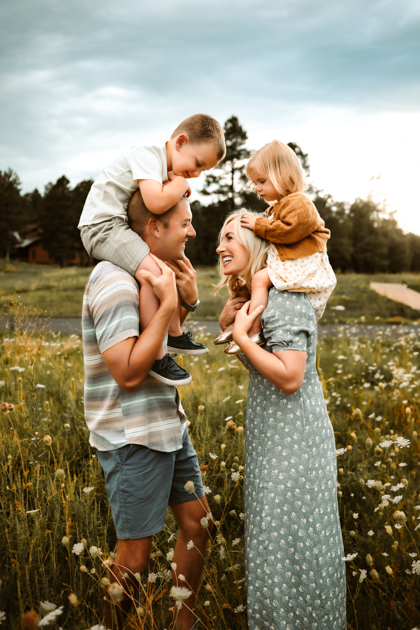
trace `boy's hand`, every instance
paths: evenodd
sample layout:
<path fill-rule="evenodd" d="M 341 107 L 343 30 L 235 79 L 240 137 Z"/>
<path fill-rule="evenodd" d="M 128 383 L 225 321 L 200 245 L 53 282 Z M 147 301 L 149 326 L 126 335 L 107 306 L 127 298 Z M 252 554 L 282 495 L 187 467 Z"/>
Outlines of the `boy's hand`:
<path fill-rule="evenodd" d="M 256 217 L 252 215 L 247 215 L 240 218 L 241 226 L 249 229 L 254 230 L 254 228 L 256 221 L 257 217 Z"/>
<path fill-rule="evenodd" d="M 167 266 L 175 273 L 176 279 L 176 283 L 181 299 L 188 304 L 192 305 L 197 301 L 198 295 L 196 280 L 196 273 L 188 258 L 184 256 L 183 260 L 171 261 L 166 262 Z"/>
<path fill-rule="evenodd" d="M 168 171 L 168 182 L 165 183 L 167 183 L 173 181 L 177 178 L 182 179 L 185 183 L 186 187 L 186 191 L 184 194 L 188 199 L 191 195 L 191 188 L 188 182 L 184 177 L 175 175 L 172 171 Z"/>

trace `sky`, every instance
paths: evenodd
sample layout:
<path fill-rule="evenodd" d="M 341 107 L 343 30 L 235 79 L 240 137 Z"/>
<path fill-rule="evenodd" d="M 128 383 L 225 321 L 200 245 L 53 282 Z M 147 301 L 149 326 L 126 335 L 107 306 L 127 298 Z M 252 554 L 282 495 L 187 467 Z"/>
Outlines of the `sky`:
<path fill-rule="evenodd" d="M 418 190 L 420 127 L 420 5 L 418 0 L 159 0 L 87 0 L 16 0 L 2 3 L 0 10 L 0 171 L 11 167 L 20 177 L 23 192 L 40 189 L 65 174 L 73 185 L 83 179 L 94 178 L 121 149 L 134 144 L 163 145 L 179 122 L 193 113 L 206 112 L 222 122 L 234 114 L 248 133 L 248 148 L 257 149 L 274 138 L 298 144 L 309 156 L 312 183 L 341 202 L 369 195 L 388 204 L 403 229 L 420 234 L 420 204 Z M 192 183 L 196 199 L 204 176 Z"/>

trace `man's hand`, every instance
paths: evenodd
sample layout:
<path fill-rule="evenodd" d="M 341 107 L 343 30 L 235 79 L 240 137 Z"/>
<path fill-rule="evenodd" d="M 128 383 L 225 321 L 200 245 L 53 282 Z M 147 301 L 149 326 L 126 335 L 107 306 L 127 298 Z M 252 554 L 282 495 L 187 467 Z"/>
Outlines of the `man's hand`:
<path fill-rule="evenodd" d="M 175 279 L 175 275 L 169 267 L 157 257 L 150 253 L 150 255 L 156 263 L 162 272 L 161 276 L 157 277 L 147 270 L 141 270 L 139 273 L 143 279 L 149 282 L 152 286 L 154 293 L 161 303 L 161 305 L 165 304 L 176 309 L 177 301 L 177 289 Z"/>
<path fill-rule="evenodd" d="M 253 312 L 249 314 L 250 301 L 247 301 L 238 312 L 235 319 L 235 323 L 233 329 L 233 338 L 235 342 L 239 345 L 241 344 L 241 340 L 245 337 L 248 341 L 248 334 L 256 318 L 261 315 L 264 309 L 262 305 L 256 307 Z"/>
<path fill-rule="evenodd" d="M 231 296 L 226 303 L 223 309 L 219 318 L 219 324 L 223 332 L 228 326 L 232 325 L 235 320 L 237 313 L 248 300 L 248 297 L 244 296 L 233 297 Z"/>
<path fill-rule="evenodd" d="M 188 304 L 192 305 L 197 301 L 198 295 L 196 280 L 196 273 L 188 258 L 184 256 L 183 260 L 171 261 L 166 262 L 167 266 L 175 273 L 176 279 L 176 283 L 181 299 Z"/>
<path fill-rule="evenodd" d="M 240 222 L 241 222 L 241 226 L 249 229 L 253 230 L 256 222 L 257 217 L 252 215 L 246 215 L 241 217 Z"/>

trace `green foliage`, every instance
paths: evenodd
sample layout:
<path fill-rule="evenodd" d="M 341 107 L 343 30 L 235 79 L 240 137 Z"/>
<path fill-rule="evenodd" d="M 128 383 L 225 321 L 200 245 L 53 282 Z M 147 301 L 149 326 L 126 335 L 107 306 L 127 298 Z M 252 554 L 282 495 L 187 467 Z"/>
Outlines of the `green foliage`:
<path fill-rule="evenodd" d="M 20 229 L 22 217 L 22 202 L 20 192 L 21 184 L 18 175 L 9 168 L 5 172 L 0 171 L 0 255 L 5 256 L 8 260 L 15 243 L 15 239 L 13 236 L 13 232 Z"/>

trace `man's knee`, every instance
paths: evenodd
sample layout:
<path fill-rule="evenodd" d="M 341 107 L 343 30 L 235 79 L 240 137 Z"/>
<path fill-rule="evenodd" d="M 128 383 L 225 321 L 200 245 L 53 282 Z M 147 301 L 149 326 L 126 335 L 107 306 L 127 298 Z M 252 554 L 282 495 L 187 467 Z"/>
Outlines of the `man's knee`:
<path fill-rule="evenodd" d="M 193 518 L 193 517 L 184 519 L 180 525 L 180 529 L 186 537 L 188 537 L 194 541 L 194 539 L 198 539 L 207 540 L 213 528 L 213 520 L 204 515 L 200 518 Z"/>

